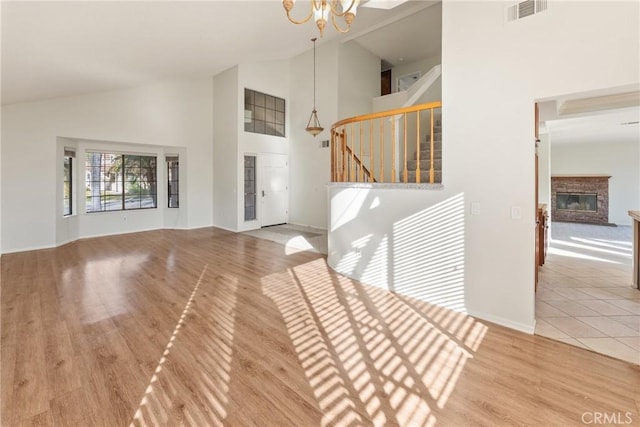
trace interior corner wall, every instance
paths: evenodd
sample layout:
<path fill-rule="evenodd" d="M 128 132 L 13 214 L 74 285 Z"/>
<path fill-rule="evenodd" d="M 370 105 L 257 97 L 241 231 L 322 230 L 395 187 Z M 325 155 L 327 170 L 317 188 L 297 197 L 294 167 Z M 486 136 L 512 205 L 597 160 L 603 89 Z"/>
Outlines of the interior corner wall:
<path fill-rule="evenodd" d="M 640 205 L 640 140 L 626 143 L 614 143 L 604 142 L 599 144 L 583 143 L 551 144 L 551 175 L 566 175 L 570 174 L 585 175 L 610 175 L 609 184 L 609 222 L 619 225 L 632 226 L 631 218 L 628 214 L 628 210 L 640 210 Z"/>
<path fill-rule="evenodd" d="M 238 157 L 236 162 L 239 166 L 243 164 L 245 154 L 259 154 L 264 153 L 289 154 L 290 138 L 291 127 L 290 122 L 292 107 L 290 101 L 289 85 L 290 77 L 290 65 L 289 60 L 278 60 L 256 63 L 238 65 L 238 79 L 237 90 L 238 108 L 237 113 L 239 117 L 244 117 L 244 89 L 252 89 L 270 95 L 285 99 L 285 137 L 274 136 L 249 132 L 244 132 L 244 121 L 238 121 Z M 237 217 L 238 231 L 242 231 L 259 228 L 261 224 L 262 214 L 261 204 L 258 198 L 257 213 L 257 220 L 246 222 L 244 218 L 244 169 L 239 167 L 235 177 L 237 188 L 241 189 L 236 201 L 237 207 Z M 258 179 L 256 191 L 260 194 L 263 184 Z"/>
<path fill-rule="evenodd" d="M 325 130 L 315 137 L 311 136 L 305 131 L 313 105 L 313 82 L 311 78 L 291 78 L 290 97 L 290 210 L 289 219 L 291 223 L 327 229 L 328 199 L 326 186 L 330 181 L 330 148 L 321 148 L 321 140 L 330 140 L 330 128 L 338 120 L 371 112 L 372 99 L 380 94 L 380 59 L 354 42 L 341 43 L 337 40 L 324 43 L 319 43 L 316 48 L 316 105 L 319 119 Z M 311 49 L 291 59 L 290 66 L 290 76 L 313 76 L 313 50 Z"/>
<path fill-rule="evenodd" d="M 372 99 L 381 95 L 380 58 L 363 48 L 354 41 L 350 41 L 339 45 L 338 56 L 338 120 L 365 114 L 371 113 Z"/>
<path fill-rule="evenodd" d="M 417 72 L 420 72 L 420 78 L 435 66 L 441 64 L 442 60 L 441 56 L 438 55 L 406 63 L 403 62 L 399 63 L 392 68 L 392 93 L 398 92 L 398 78 Z"/>
<path fill-rule="evenodd" d="M 238 183 L 236 177 L 238 173 L 238 124 L 239 120 L 238 109 L 238 67 L 236 66 L 219 74 L 214 77 L 213 91 L 214 95 L 213 110 L 213 198 L 214 202 L 213 215 L 213 222 L 214 226 L 233 231 L 238 231 Z"/>
<path fill-rule="evenodd" d="M 136 88 L 98 93 L 4 106 L 2 117 L 2 198 L 1 202 L 2 218 L 3 253 L 55 246 L 73 238 L 58 227 L 58 220 L 62 214 L 58 207 L 56 186 L 62 182 L 58 174 L 58 138 L 63 137 L 80 140 L 107 141 L 146 146 L 153 150 L 170 146 L 185 147 L 188 157 L 186 199 L 188 203 L 186 227 L 192 228 L 212 225 L 212 181 L 211 164 L 212 118 L 211 78 L 167 81 Z M 106 227 L 121 232 L 138 231 L 149 227 L 143 220 L 137 228 L 133 220 L 122 226 L 122 212 L 87 214 L 81 211 L 76 215 L 101 217 Z M 153 213 L 140 211 L 125 211 L 131 219 L 154 215 L 154 224 L 163 225 L 162 210 L 158 209 Z M 99 230 L 85 228 L 86 235 L 79 229 L 77 237 L 101 234 Z"/>
<path fill-rule="evenodd" d="M 305 76 L 290 79 L 290 187 L 289 198 L 290 202 L 289 223 L 314 227 L 323 229 L 327 227 L 328 208 L 326 186 L 330 179 L 330 148 L 321 148 L 321 140 L 330 140 L 330 126 L 338 120 L 338 54 L 339 44 L 335 42 L 321 42 L 316 45 L 316 105 L 318 117 L 324 130 L 314 138 L 305 131 L 313 105 L 313 50 L 311 49 L 291 59 L 290 66 L 290 76 Z"/>
<path fill-rule="evenodd" d="M 517 21 L 505 22 L 505 9 L 509 4 L 491 1 L 443 2 L 442 88 L 443 94 L 443 184 L 446 192 L 463 193 L 467 203 L 478 202 L 480 213 L 472 216 L 468 207 L 465 211 L 465 298 L 468 311 L 481 318 L 506 325 L 523 325 L 532 332 L 535 320 L 534 271 L 535 215 L 534 194 L 534 104 L 536 100 L 567 94 L 614 88 L 638 87 L 640 72 L 639 4 L 635 2 L 549 2 L 548 10 Z M 520 207 L 521 218 L 511 216 L 512 207 Z"/>

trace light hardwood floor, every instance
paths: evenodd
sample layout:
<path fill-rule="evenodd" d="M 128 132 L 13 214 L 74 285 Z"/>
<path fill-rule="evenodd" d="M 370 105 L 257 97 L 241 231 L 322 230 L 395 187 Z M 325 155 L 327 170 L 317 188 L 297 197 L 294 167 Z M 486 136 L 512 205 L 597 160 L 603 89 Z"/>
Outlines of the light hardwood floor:
<path fill-rule="evenodd" d="M 322 254 L 303 252 L 286 255 L 281 244 L 207 227 L 189 231 L 157 231 L 83 240 L 54 249 L 3 255 L 1 274 L 1 369 L 2 425 L 115 426 L 139 425 L 320 426 L 400 425 L 407 426 L 532 425 L 551 426 L 583 425 L 597 414 L 611 414 L 639 425 L 640 366 L 541 337 L 524 334 L 349 280 L 330 271 Z"/>

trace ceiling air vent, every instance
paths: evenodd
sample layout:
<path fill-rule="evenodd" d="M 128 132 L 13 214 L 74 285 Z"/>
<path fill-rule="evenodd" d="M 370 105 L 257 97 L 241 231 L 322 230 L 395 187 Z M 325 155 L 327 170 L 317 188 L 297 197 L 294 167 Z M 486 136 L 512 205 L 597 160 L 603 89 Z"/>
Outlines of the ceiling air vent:
<path fill-rule="evenodd" d="M 547 10 L 547 4 L 548 0 L 526 0 L 519 3 L 513 5 L 507 8 L 507 21 L 512 21 L 524 18 L 538 13 Z"/>

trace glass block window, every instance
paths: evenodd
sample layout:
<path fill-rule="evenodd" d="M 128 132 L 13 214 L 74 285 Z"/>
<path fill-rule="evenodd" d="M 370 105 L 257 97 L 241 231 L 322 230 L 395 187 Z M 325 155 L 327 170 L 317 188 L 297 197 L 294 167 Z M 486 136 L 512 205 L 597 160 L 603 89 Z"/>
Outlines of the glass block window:
<path fill-rule="evenodd" d="M 249 89 L 245 89 L 244 118 L 244 130 L 248 132 L 284 137 L 285 135 L 285 100 L 277 97 Z"/>

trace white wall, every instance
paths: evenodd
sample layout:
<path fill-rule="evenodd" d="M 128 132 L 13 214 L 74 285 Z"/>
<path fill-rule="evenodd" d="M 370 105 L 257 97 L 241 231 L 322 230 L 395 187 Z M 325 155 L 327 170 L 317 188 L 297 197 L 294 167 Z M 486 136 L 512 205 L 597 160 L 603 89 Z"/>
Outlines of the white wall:
<path fill-rule="evenodd" d="M 397 79 L 406 75 L 412 74 L 416 72 L 420 72 L 420 78 L 435 66 L 441 64 L 442 58 L 439 56 L 434 56 L 432 57 L 424 58 L 416 61 L 405 63 L 399 63 L 392 68 L 392 93 L 398 92 Z"/>
<path fill-rule="evenodd" d="M 290 194 L 290 202 L 289 223 L 311 226 L 321 228 L 327 228 L 327 208 L 326 185 L 330 179 L 330 149 L 320 147 L 321 140 L 330 140 L 330 126 L 338 120 L 338 46 L 337 42 L 317 43 L 316 56 L 316 70 L 317 82 L 316 105 L 319 119 L 324 131 L 314 137 L 305 131 L 313 105 L 313 84 L 312 80 L 313 64 L 313 51 L 309 50 L 291 59 L 290 75 L 293 76 L 290 82 Z"/>
<path fill-rule="evenodd" d="M 333 123 L 345 118 L 371 112 L 372 98 L 379 95 L 380 87 L 380 59 L 353 43 L 328 42 L 318 44 L 316 54 L 317 74 L 317 86 L 316 103 L 319 119 L 325 130 L 314 138 L 305 131 L 313 105 L 313 93 L 312 80 L 313 62 L 312 49 L 291 59 L 291 81 L 290 92 L 291 96 L 290 169 L 291 182 L 290 193 L 290 211 L 289 218 L 291 223 L 322 228 L 327 228 L 328 208 L 326 186 L 330 181 L 330 148 L 320 148 L 320 141 L 330 139 L 330 129 Z M 299 79 L 295 76 L 306 76 Z"/>
<path fill-rule="evenodd" d="M 214 127 L 213 140 L 213 198 L 214 202 L 213 223 L 216 227 L 237 231 L 238 206 L 237 202 L 238 194 L 238 184 L 235 178 L 238 173 L 238 124 L 239 120 L 238 111 L 238 67 L 234 67 L 214 77 L 213 120 Z"/>
<path fill-rule="evenodd" d="M 331 199 L 331 223 L 329 231 L 329 246 L 328 263 L 336 270 L 348 276 L 379 287 L 461 311 L 465 311 L 464 266 L 464 231 L 465 203 L 464 194 L 451 195 L 447 192 L 434 190 L 425 185 L 422 189 L 385 188 L 381 186 L 366 188 L 350 188 L 338 183 L 329 187 L 329 195 Z"/>
<path fill-rule="evenodd" d="M 164 226 L 164 209 L 149 211 L 127 211 L 126 225 L 121 212 L 85 214 L 79 199 L 78 214 L 85 222 L 72 218 L 77 224 L 68 224 L 62 219 L 57 187 L 61 185 L 59 164 L 61 160 L 58 138 L 77 140 L 116 142 L 118 147 L 140 151 L 140 147 L 145 145 L 150 152 L 161 152 L 163 147 L 183 147 L 189 158 L 184 159 L 189 186 L 181 189 L 187 215 L 184 225 L 192 228 L 212 225 L 212 175 L 211 171 L 212 109 L 211 94 L 212 82 L 209 78 L 163 82 L 137 88 L 4 106 L 2 118 L 2 218 L 3 253 L 54 246 L 76 238 L 115 232 L 127 232 Z M 83 165 L 82 159 L 78 159 L 77 166 Z"/>
<path fill-rule="evenodd" d="M 534 243 L 535 239 L 534 164 L 534 103 L 539 99 L 549 99 L 560 95 L 612 88 L 627 90 L 640 84 L 639 5 L 635 2 L 550 2 L 546 12 L 511 23 L 504 22 L 506 3 L 489 1 L 443 2 L 442 100 L 443 104 L 443 189 L 436 194 L 417 192 L 407 196 L 405 201 L 379 194 L 363 210 L 377 203 L 396 207 L 390 217 L 367 215 L 356 221 L 346 221 L 332 215 L 329 239 L 330 255 L 329 262 L 332 266 L 347 265 L 355 245 L 369 234 L 383 236 L 397 223 L 406 223 L 417 214 L 427 213 L 441 202 L 464 200 L 464 306 L 467 311 L 481 318 L 533 333 L 535 320 L 534 307 Z M 393 256 L 413 260 L 416 271 L 424 271 L 429 258 L 410 258 L 408 246 L 401 246 Z M 511 207 L 521 207 L 522 219 L 511 219 Z M 470 202 L 479 202 L 479 215 L 470 215 Z M 361 258 L 376 251 L 365 246 Z M 355 277 L 362 277 L 365 266 L 355 270 Z M 349 212 L 348 206 L 336 206 L 337 212 Z M 350 194 L 352 200 L 362 199 L 365 194 Z M 425 285 L 407 279 L 406 283 L 414 286 Z M 405 283 L 394 283 L 396 287 L 403 288 Z"/>
<path fill-rule="evenodd" d="M 381 85 L 380 80 L 380 58 L 363 48 L 353 41 L 339 45 L 338 56 L 338 112 L 339 120 L 372 112 L 372 98 L 380 96 Z"/>
<path fill-rule="evenodd" d="M 609 186 L 609 222 L 621 225 L 631 225 L 631 219 L 628 214 L 628 210 L 640 210 L 640 141 L 628 143 L 576 144 L 553 144 L 552 138 L 551 149 L 551 175 L 565 175 L 569 174 L 588 175 L 610 175 Z"/>
<path fill-rule="evenodd" d="M 550 2 L 548 11 L 515 22 L 505 23 L 505 2 L 444 2 L 443 7 L 443 124 L 445 170 L 444 183 L 447 191 L 464 192 L 466 201 L 480 201 L 482 208 L 479 216 L 467 216 L 465 231 L 465 282 L 468 309 L 487 319 L 533 327 L 534 315 L 534 241 L 535 219 L 534 192 L 534 100 L 561 95 L 615 87 L 635 86 L 640 82 L 639 7 L 638 2 Z M 522 220 L 512 220 L 509 215 L 512 206 L 522 207 Z"/>

